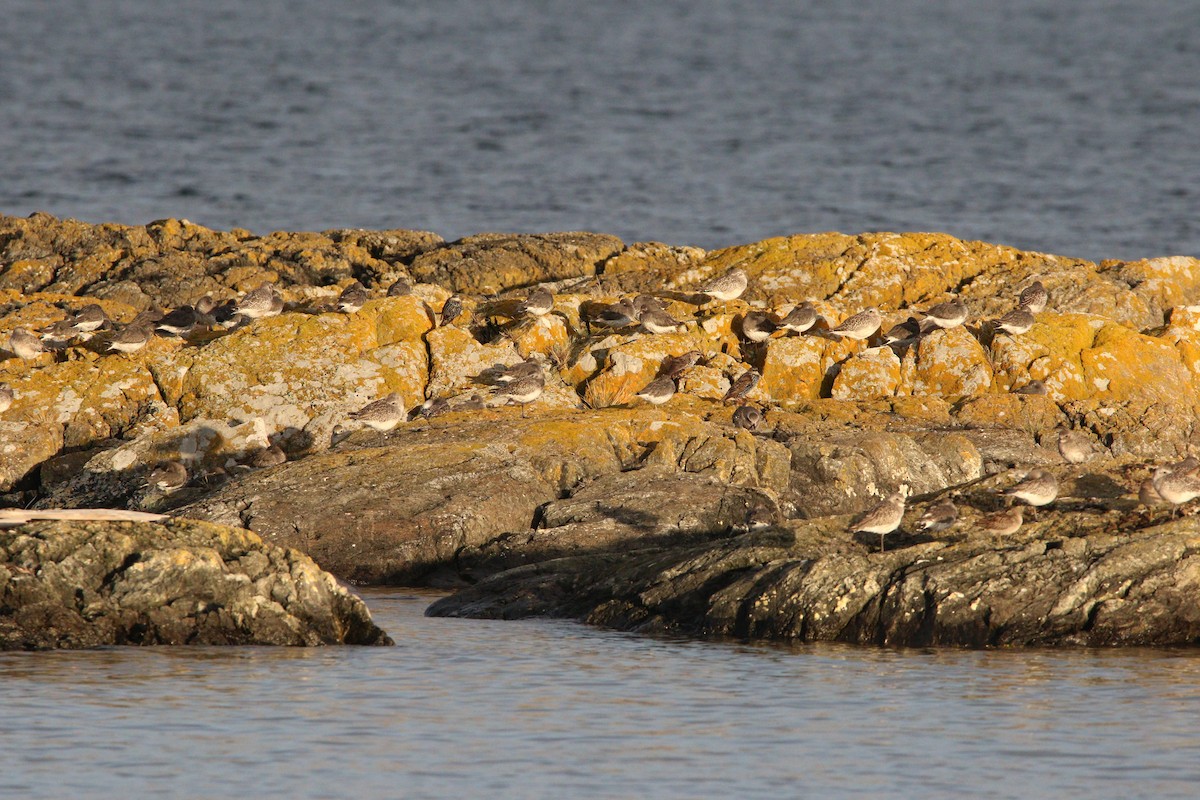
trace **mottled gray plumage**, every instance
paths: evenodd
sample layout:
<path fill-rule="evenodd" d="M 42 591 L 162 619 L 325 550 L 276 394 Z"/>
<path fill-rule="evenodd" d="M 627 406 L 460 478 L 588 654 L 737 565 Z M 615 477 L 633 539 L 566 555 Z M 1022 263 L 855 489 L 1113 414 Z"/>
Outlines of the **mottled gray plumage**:
<path fill-rule="evenodd" d="M 1018 307 L 1024 309 L 1029 312 L 1035 314 L 1042 312 L 1048 304 L 1049 298 L 1049 293 L 1040 281 L 1036 281 L 1021 292 L 1018 299 Z"/>
<path fill-rule="evenodd" d="M 37 335 L 22 327 L 12 329 L 9 339 L 8 349 L 20 358 L 28 360 L 36 358 L 45 351 L 43 343 Z"/>
<path fill-rule="evenodd" d="M 523 377 L 497 387 L 494 391 L 494 395 L 498 398 L 519 404 L 522 409 L 522 416 L 525 416 L 526 406 L 539 398 L 544 391 L 544 376 L 540 371 L 535 375 Z"/>
<path fill-rule="evenodd" d="M 6 385 L 0 385 L 0 413 L 8 410 L 12 405 L 15 399 L 15 393 L 13 389 Z"/>
<path fill-rule="evenodd" d="M 538 287 L 532 291 L 524 301 L 519 305 L 517 310 L 518 314 L 526 314 L 534 316 L 543 316 L 553 310 L 554 296 L 551 291 L 543 287 Z"/>
<path fill-rule="evenodd" d="M 341 293 L 336 303 L 337 309 L 344 313 L 355 313 L 365 305 L 369 298 L 369 293 L 362 283 L 356 280 L 346 287 Z"/>
<path fill-rule="evenodd" d="M 653 380 L 642 389 L 636 396 L 653 405 L 660 405 L 666 403 L 673 397 L 676 391 L 675 381 L 669 377 L 663 376 Z"/>
<path fill-rule="evenodd" d="M 954 299 L 949 301 L 937 304 L 926 311 L 920 323 L 921 332 L 928 332 L 936 328 L 947 329 L 959 326 L 966 322 L 969 317 L 969 313 L 965 303 L 958 299 Z"/>
<path fill-rule="evenodd" d="M 244 317 L 251 319 L 260 319 L 277 315 L 282 312 L 284 305 L 282 298 L 274 286 L 270 283 L 266 283 L 248 293 L 237 303 L 236 312 Z"/>
<path fill-rule="evenodd" d="M 385 432 L 394 428 L 405 419 L 406 411 L 400 393 L 393 392 L 382 398 L 372 402 L 357 411 L 349 413 L 349 418 L 360 422 L 378 431 Z"/>
<path fill-rule="evenodd" d="M 757 407 L 746 405 L 741 405 L 733 412 L 731 420 L 734 426 L 738 428 L 753 432 L 758 428 L 763 419 L 762 413 Z"/>
<path fill-rule="evenodd" d="M 1015 498 L 1035 507 L 1045 506 L 1054 501 L 1058 494 L 1058 482 L 1053 474 L 1041 469 L 1034 469 L 1020 482 L 1006 490 L 1004 494 Z"/>
<path fill-rule="evenodd" d="M 1010 311 L 993 321 L 994 327 L 1010 335 L 1020 335 L 1028 332 L 1036 321 L 1034 315 L 1029 311 L 1023 308 L 1018 308 Z"/>
<path fill-rule="evenodd" d="M 857 340 L 865 340 L 878 331 L 882 322 L 882 317 L 877 308 L 868 308 L 849 317 L 831 331 L 836 336 Z"/>
<path fill-rule="evenodd" d="M 186 467 L 178 461 L 164 461 L 157 464 L 147 477 L 147 484 L 160 491 L 173 491 L 183 487 L 188 481 L 188 473 Z"/>
<path fill-rule="evenodd" d="M 767 312 L 755 310 L 747 312 L 743 318 L 741 326 L 744 338 L 752 342 L 761 342 L 767 340 L 779 327 Z"/>
<path fill-rule="evenodd" d="M 744 399 L 749 392 L 753 390 L 761 378 L 761 374 L 756 369 L 749 369 L 741 374 L 732 384 L 730 388 L 724 397 L 722 402 L 735 402 Z"/>
<path fill-rule="evenodd" d="M 884 536 L 898 529 L 903 519 L 907 492 L 903 489 L 889 495 L 854 521 L 849 527 L 849 532 L 879 533 L 881 543 L 881 553 L 884 549 Z"/>
<path fill-rule="evenodd" d="M 1081 464 L 1091 459 L 1094 454 L 1093 442 L 1091 438 L 1081 431 L 1064 428 L 1058 428 L 1057 446 L 1059 453 L 1068 463 Z"/>
<path fill-rule="evenodd" d="M 1200 496 L 1200 478 L 1193 469 L 1184 469 L 1180 470 L 1160 467 L 1155 470 L 1152 480 L 1153 487 L 1162 499 L 1176 507 Z"/>
<path fill-rule="evenodd" d="M 930 532 L 938 532 L 948 529 L 954 525 L 958 518 L 959 512 L 955 503 L 948 498 L 938 503 L 929 507 L 917 521 L 914 525 L 920 530 Z"/>
<path fill-rule="evenodd" d="M 979 530 L 991 536 L 1003 537 L 1011 535 L 1017 532 L 1023 524 L 1024 506 L 1015 506 L 1006 510 L 981 517 L 977 523 Z"/>
<path fill-rule="evenodd" d="M 700 285 L 697 289 L 697 293 L 705 295 L 712 301 L 728 302 L 738 298 L 745 292 L 748 286 L 748 277 L 742 269 L 732 269 L 722 274 L 713 278 Z"/>
<path fill-rule="evenodd" d="M 802 333 L 812 328 L 816 321 L 818 315 L 811 301 L 804 301 L 790 310 L 779 323 L 779 327 L 797 333 Z"/>

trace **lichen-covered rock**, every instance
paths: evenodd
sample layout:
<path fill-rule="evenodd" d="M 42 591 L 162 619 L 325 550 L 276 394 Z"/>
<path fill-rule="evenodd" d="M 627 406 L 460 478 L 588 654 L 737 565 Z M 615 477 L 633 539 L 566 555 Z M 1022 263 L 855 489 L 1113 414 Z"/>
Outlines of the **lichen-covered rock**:
<path fill-rule="evenodd" d="M 364 604 L 300 552 L 267 544 L 248 531 L 178 518 L 165 522 L 34 522 L 15 529 L 0 531 L 0 650 L 70 648 L 126 644 L 258 644 L 263 645 L 392 644 L 391 639 L 373 623 Z"/>
<path fill-rule="evenodd" d="M 890 397 L 894 395 L 899 387 L 901 375 L 901 361 L 889 347 L 879 347 L 860 352 L 843 362 L 837 371 L 833 381 L 830 396 L 840 400 L 871 400 Z"/>
<path fill-rule="evenodd" d="M 848 340 L 836 341 L 816 336 L 795 336 L 769 340 L 763 365 L 761 387 L 774 400 L 784 405 L 829 396 L 841 365 L 854 354 L 864 349 L 861 343 Z M 852 369 L 850 382 L 854 374 Z"/>
<path fill-rule="evenodd" d="M 936 330 L 921 339 L 917 345 L 908 351 L 915 360 L 910 391 L 914 395 L 936 395 L 953 402 L 981 395 L 990 388 L 992 381 L 992 365 L 985 351 L 968 329 L 962 326 L 947 330 Z"/>

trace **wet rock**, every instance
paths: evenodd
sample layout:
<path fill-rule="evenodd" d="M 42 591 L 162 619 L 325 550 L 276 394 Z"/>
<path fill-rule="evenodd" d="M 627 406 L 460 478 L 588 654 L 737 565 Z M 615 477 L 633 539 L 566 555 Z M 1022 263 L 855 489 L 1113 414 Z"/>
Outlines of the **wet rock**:
<path fill-rule="evenodd" d="M 124 644 L 258 644 L 263 645 L 392 644 L 391 638 L 374 625 L 364 604 L 300 552 L 266 544 L 248 531 L 177 518 L 166 522 L 35 522 L 0 533 L 0 649 L 77 648 Z"/>

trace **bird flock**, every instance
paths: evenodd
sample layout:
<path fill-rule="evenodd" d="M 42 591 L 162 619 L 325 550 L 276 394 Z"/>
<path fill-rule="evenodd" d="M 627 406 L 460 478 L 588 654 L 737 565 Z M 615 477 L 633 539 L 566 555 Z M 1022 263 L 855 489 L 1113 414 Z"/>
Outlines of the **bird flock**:
<path fill-rule="evenodd" d="M 16 327 L 9 336 L 8 349 L 22 360 L 86 344 L 100 352 L 131 354 L 143 349 L 155 335 L 188 339 L 221 335 L 283 312 L 287 304 L 276 287 L 267 282 L 239 298 L 218 302 L 210 297 L 165 312 L 150 308 L 122 326 L 112 322 L 98 303 L 85 306 L 66 318 L 36 331 Z M 812 301 L 802 301 L 782 313 L 754 307 L 741 314 L 739 335 L 750 349 L 778 336 L 809 335 L 876 343 L 876 347 L 904 348 L 935 331 L 963 326 L 971 317 L 965 301 L 954 297 L 910 316 L 887 331 L 881 331 L 884 315 L 874 306 L 852 314 L 833 326 L 823 318 Z M 630 331 L 635 335 L 660 335 L 685 331 L 690 322 L 673 318 L 658 295 L 641 294 L 594 306 L 581 319 L 589 331 Z M 1026 508 L 1048 506 L 1059 496 L 1058 480 L 1046 469 L 1033 469 L 1000 495 L 1010 506 L 972 521 L 973 527 L 994 536 L 1009 536 L 1021 529 Z M 474 378 L 490 388 L 494 404 L 519 404 L 522 415 L 545 391 L 547 356 L 537 353 L 514 365 L 495 364 Z M 467 410 L 488 405 L 477 395 L 453 408 L 446 397 L 431 397 L 410 414 L 400 393 L 393 392 L 345 415 L 348 422 L 386 433 L 414 415 L 428 419 L 450 410 Z M 1190 458 L 1178 464 L 1159 467 L 1139 487 L 1139 501 L 1148 506 L 1167 503 L 1176 509 L 1200 495 L 1200 461 Z M 984 323 L 991 331 L 1017 337 L 1028 332 L 1049 302 L 1049 292 L 1039 280 L 1021 291 L 1012 309 Z M 654 377 L 634 397 L 655 407 L 669 403 L 679 390 L 679 380 L 691 369 L 709 358 L 694 350 L 663 359 Z M 910 490 L 904 485 L 851 522 L 849 532 L 879 535 L 881 552 L 885 537 L 901 527 Z M 735 427 L 754 432 L 764 423 L 765 409 L 747 401 L 762 375 L 752 367 L 731 378 L 722 402 L 737 405 L 730 420 Z M 698 307 L 721 303 L 723 312 L 746 292 L 750 282 L 744 270 L 734 268 L 697 286 L 682 299 Z M 1058 452 L 1068 464 L 1083 464 L 1097 455 L 1095 442 L 1085 432 L 1063 428 L 1058 431 Z M 187 468 L 179 461 L 158 462 L 145 477 L 146 485 L 162 492 L 174 492 L 190 483 Z M 913 526 L 923 534 L 951 530 L 959 521 L 959 509 L 950 498 L 929 507 Z M 555 295 L 548 287 L 538 286 L 516 305 L 514 319 L 540 319 L 555 311 Z M 355 314 L 372 296 L 361 282 L 354 281 L 331 303 L 311 310 Z M 282 464 L 288 456 L 278 444 L 268 444 L 231 467 L 232 473 Z M 458 322 L 466 309 L 461 296 L 451 295 L 434 316 L 441 327 Z M 1033 380 L 1013 391 L 1020 395 L 1047 395 L 1045 382 Z M 413 286 L 403 278 L 388 287 L 387 297 L 412 295 Z M 13 388 L 0 384 L 0 414 L 12 406 L 15 396 Z M 332 432 L 331 445 L 339 444 L 352 430 L 341 423 Z"/>

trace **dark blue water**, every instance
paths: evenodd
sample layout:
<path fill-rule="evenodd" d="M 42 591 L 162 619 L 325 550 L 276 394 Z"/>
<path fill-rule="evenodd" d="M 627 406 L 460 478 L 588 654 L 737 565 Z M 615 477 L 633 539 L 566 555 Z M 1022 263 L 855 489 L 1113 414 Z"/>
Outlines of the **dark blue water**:
<path fill-rule="evenodd" d="M 988 3 L 951 0 L 767 0 L 751 3 L 697 0 L 585 3 L 550 0 L 328 3 L 323 0 L 223 0 L 186 4 L 136 0 L 5 0 L 0 48 L 0 211 L 23 215 L 39 209 L 89 220 L 137 223 L 174 215 L 221 228 L 324 229 L 338 226 L 426 228 L 450 238 L 487 230 L 595 229 L 624 237 L 714 247 L 803 231 L 934 230 L 1068 255 L 1129 258 L 1167 254 L 1199 255 L 1200 5 L 1192 0 L 1004 0 Z"/>
<path fill-rule="evenodd" d="M 423 618 L 429 598 L 375 590 L 366 595 L 378 621 L 400 642 L 396 648 L 163 648 L 29 654 L 0 652 L 0 796 L 18 798 L 206 797 L 373 798 L 522 797 L 670 798 L 891 797 L 952 798 L 1194 798 L 1200 782 L 1200 658 L 1195 651 L 901 651 L 831 646 L 780 648 L 650 639 L 553 621 L 497 622 Z"/>

